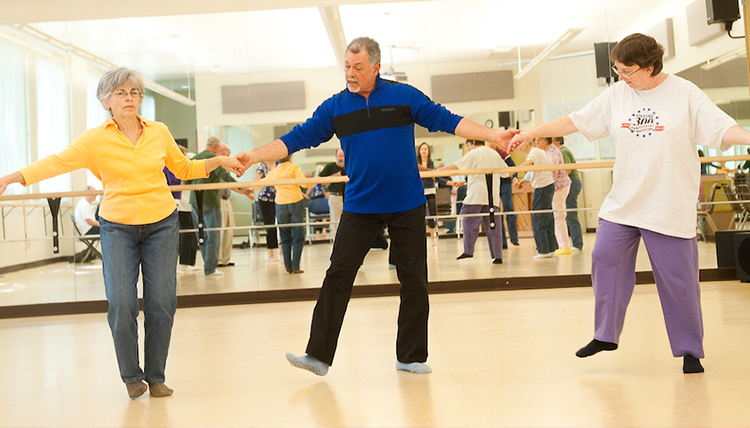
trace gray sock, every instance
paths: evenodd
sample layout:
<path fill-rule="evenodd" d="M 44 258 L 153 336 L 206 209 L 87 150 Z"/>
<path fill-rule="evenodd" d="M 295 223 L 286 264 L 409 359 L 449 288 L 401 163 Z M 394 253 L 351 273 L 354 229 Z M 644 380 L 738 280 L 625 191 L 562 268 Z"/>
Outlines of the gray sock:
<path fill-rule="evenodd" d="M 295 367 L 307 370 L 319 376 L 324 376 L 328 373 L 329 366 L 325 363 L 311 356 L 306 354 L 303 356 L 296 356 L 290 353 L 286 353 L 285 355 L 290 364 Z"/>
<path fill-rule="evenodd" d="M 396 366 L 397 370 L 405 371 L 417 374 L 422 374 L 431 373 L 432 369 L 424 363 L 417 362 L 409 363 L 402 363 L 397 361 Z"/>

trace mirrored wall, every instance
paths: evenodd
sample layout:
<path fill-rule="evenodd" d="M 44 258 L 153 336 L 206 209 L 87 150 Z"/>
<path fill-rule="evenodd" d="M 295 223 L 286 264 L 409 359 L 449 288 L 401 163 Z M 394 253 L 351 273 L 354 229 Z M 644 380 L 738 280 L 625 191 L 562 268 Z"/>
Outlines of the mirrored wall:
<path fill-rule="evenodd" d="M 56 21 L 45 14 L 36 22 L 7 23 L 0 26 L 0 53 L 4 59 L 0 69 L 0 137 L 4 141 L 0 169 L 3 174 L 59 151 L 85 130 L 101 123 L 107 116 L 94 96 L 99 76 L 113 65 L 138 69 L 151 84 L 141 115 L 167 124 L 173 135 L 194 153 L 202 151 L 209 136 L 220 136 L 235 153 L 266 144 L 308 118 L 323 100 L 344 89 L 341 42 L 364 34 L 381 41 L 381 76 L 413 85 L 454 112 L 486 126 L 529 128 L 561 117 L 585 106 L 614 80 L 594 51 L 595 44 L 613 42 L 634 31 L 652 34 L 668 49 L 664 70 L 693 81 L 743 126 L 750 126 L 750 97 L 746 57 L 740 52 L 738 58 L 706 68 L 706 64 L 744 48 L 744 40 L 730 39 L 722 30 L 709 27 L 695 11 L 705 10 L 703 0 L 630 2 L 651 13 L 623 13 L 618 1 L 532 2 L 476 0 L 451 0 L 361 4 L 346 2 L 336 6 L 309 7 L 309 2 L 281 10 L 244 10 L 197 14 L 182 10 L 180 15 Z M 100 262 L 70 263 L 71 258 L 86 247 L 72 238 L 63 239 L 58 254 L 51 251 L 51 216 L 45 201 L 4 202 L 0 294 L 0 306 L 104 299 Z M 234 231 L 234 244 L 248 246 L 242 280 L 223 286 L 199 279 L 180 289 L 182 293 L 197 294 L 291 288 L 317 288 L 322 274 L 306 279 L 282 277 L 271 286 L 260 283 L 268 278 L 265 248 L 257 234 L 240 229 Z M 432 145 L 436 163 L 450 164 L 463 156 L 462 138 L 416 129 L 416 142 Z M 93 175 L 81 171 L 26 188 L 14 187 L 5 194 L 84 190 L 88 184 L 102 189 Z M 612 140 L 591 141 L 574 134 L 565 141 L 580 163 L 614 159 Z M 584 207 L 597 208 L 607 193 L 611 170 L 586 170 L 584 184 Z M 333 160 L 339 142 L 335 139 L 296 155 L 294 160 L 307 174 Z M 238 228 L 255 224 L 254 202 L 234 192 L 231 199 Z M 60 217 L 63 236 L 73 236 L 71 218 L 79 198 L 64 198 Z M 574 29 L 575 35 L 537 65 L 535 61 L 557 39 Z M 445 77 L 463 78 L 467 85 L 439 86 Z M 595 225 L 596 211 L 584 214 L 590 230 Z M 487 76 L 499 76 L 484 88 L 479 82 Z M 744 154 L 747 148 L 736 147 L 731 154 Z M 251 171 L 239 180 L 250 181 L 255 177 Z M 54 291 L 47 285 L 50 278 L 54 278 Z"/>

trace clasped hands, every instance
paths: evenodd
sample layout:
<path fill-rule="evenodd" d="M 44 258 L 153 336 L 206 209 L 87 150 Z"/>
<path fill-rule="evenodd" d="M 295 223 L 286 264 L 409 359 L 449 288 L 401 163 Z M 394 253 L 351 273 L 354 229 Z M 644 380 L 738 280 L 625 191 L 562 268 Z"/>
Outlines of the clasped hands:
<path fill-rule="evenodd" d="M 234 156 L 222 156 L 221 163 L 222 167 L 229 172 L 234 173 L 238 177 L 240 177 L 255 163 L 251 158 L 247 152 L 241 152 Z"/>
<path fill-rule="evenodd" d="M 522 132 L 516 129 L 509 129 L 499 132 L 492 140 L 492 142 L 508 153 L 521 149 L 534 139 L 528 132 Z"/>

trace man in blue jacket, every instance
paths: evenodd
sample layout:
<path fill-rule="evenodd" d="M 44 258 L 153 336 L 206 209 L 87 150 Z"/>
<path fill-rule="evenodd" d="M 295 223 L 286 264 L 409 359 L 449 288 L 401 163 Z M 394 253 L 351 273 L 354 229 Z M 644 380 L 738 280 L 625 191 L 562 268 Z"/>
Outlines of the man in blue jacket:
<path fill-rule="evenodd" d="M 305 356 L 285 355 L 292 365 L 322 376 L 326 374 L 332 362 L 356 273 L 382 225 L 388 226 L 401 287 L 397 342 L 397 369 L 415 373 L 430 373 L 431 369 L 426 363 L 428 306 L 425 227 L 425 198 L 415 153 L 414 122 L 432 131 L 444 131 L 466 138 L 497 142 L 505 148 L 516 131 L 503 131 L 490 129 L 453 114 L 410 85 L 383 80 L 379 75 L 381 54 L 378 42 L 363 36 L 353 40 L 347 47 L 345 59 L 346 89 L 324 101 L 307 121 L 268 145 L 242 153 L 238 157 L 247 168 L 258 162 L 275 160 L 302 149 L 315 147 L 337 135 L 345 155 L 345 168 L 349 177 L 344 205 L 331 257 L 331 264 L 326 274 L 313 315 L 310 337 Z"/>

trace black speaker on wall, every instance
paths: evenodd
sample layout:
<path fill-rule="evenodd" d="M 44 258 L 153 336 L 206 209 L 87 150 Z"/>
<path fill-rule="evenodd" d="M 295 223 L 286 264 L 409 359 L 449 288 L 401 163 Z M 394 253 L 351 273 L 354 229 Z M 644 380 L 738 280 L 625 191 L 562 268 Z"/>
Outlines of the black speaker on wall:
<path fill-rule="evenodd" d="M 706 0 L 707 18 L 707 23 L 709 24 L 727 22 L 731 23 L 741 18 L 740 17 L 739 4 L 738 0 Z"/>
<path fill-rule="evenodd" d="M 511 125 L 511 116 L 510 111 L 500 111 L 502 112 L 498 112 L 498 126 L 502 128 L 509 128 Z"/>
<path fill-rule="evenodd" d="M 743 233 L 738 233 L 734 234 L 734 246 L 735 260 L 737 279 L 743 282 L 750 282 L 750 232 L 745 232 Z"/>
<path fill-rule="evenodd" d="M 616 44 L 615 42 L 605 42 L 601 43 L 595 43 L 594 48 L 596 67 L 597 78 L 609 78 L 614 77 L 614 81 L 617 81 L 618 76 L 613 72 L 612 68 L 613 64 L 610 59 L 610 53 L 612 49 Z"/>

